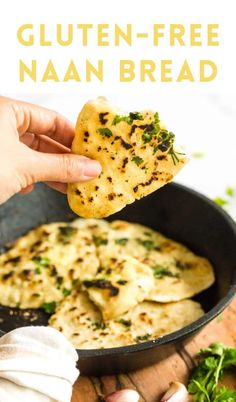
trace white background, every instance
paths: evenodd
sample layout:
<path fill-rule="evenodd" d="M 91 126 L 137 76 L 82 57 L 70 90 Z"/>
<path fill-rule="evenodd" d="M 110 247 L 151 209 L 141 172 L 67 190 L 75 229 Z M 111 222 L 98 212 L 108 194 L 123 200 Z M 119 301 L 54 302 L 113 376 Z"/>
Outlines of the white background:
<path fill-rule="evenodd" d="M 0 45 L 1 49 L 0 70 L 0 90 L 2 94 L 37 103 L 58 110 L 75 122 L 79 111 L 88 98 L 94 98 L 99 95 L 104 95 L 119 106 L 129 111 L 151 108 L 160 112 L 161 119 L 165 121 L 169 129 L 176 134 L 178 143 L 184 147 L 189 155 L 195 152 L 204 152 L 204 157 L 200 159 L 192 158 L 190 162 L 175 180 L 197 189 L 212 198 L 219 196 L 226 198 L 224 193 L 227 186 L 236 187 L 236 84 L 235 31 L 235 23 L 234 0 L 210 0 L 206 1 L 172 0 L 118 1 L 104 0 L 83 2 L 78 0 L 56 1 L 9 0 L 3 2 L 0 14 Z M 134 45 L 132 49 L 124 45 L 120 47 L 97 48 L 94 43 L 84 49 L 77 40 L 72 47 L 64 48 L 57 45 L 47 48 L 21 46 L 17 43 L 16 34 L 17 28 L 23 23 L 46 24 L 50 38 L 54 41 L 56 24 L 100 23 L 121 24 L 132 23 L 137 31 L 144 31 L 154 23 L 181 23 L 187 25 L 191 23 L 220 23 L 220 47 L 210 48 L 205 47 L 195 48 L 169 48 L 165 42 L 159 49 L 148 46 L 145 40 Z M 117 82 L 115 72 L 119 58 L 127 58 L 138 60 L 142 58 L 158 60 L 168 58 L 172 59 L 178 63 L 185 58 L 195 65 L 198 59 L 211 58 L 218 63 L 219 72 L 218 79 L 209 84 L 175 84 L 145 83 L 121 84 Z M 61 72 L 72 57 L 75 61 L 87 58 L 91 60 L 102 58 L 107 62 L 106 78 L 104 84 L 92 83 L 34 83 L 29 81 L 23 84 L 18 82 L 18 58 L 25 60 L 36 58 L 42 65 L 51 57 Z M 233 197 L 230 201 L 232 215 L 236 218 L 236 202 Z M 36 42 L 39 36 L 36 31 Z"/>

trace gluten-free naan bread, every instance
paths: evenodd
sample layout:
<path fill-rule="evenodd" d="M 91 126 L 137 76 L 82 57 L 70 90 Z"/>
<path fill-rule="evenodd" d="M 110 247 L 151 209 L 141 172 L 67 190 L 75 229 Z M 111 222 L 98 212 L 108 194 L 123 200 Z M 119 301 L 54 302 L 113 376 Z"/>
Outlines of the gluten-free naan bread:
<path fill-rule="evenodd" d="M 160 121 L 158 113 L 148 111 L 140 113 L 136 112 L 123 115 L 121 111 L 113 106 L 105 99 L 100 97 L 96 100 L 86 103 L 78 117 L 76 128 L 76 134 L 72 146 L 72 152 L 98 160 L 102 166 L 102 172 L 98 178 L 84 183 L 74 183 L 68 185 L 68 199 L 71 209 L 81 217 L 90 218 L 99 218 L 106 217 L 120 210 L 129 204 L 153 192 L 172 180 L 188 160 L 184 155 L 174 150 L 174 134 L 168 131 Z"/>
<path fill-rule="evenodd" d="M 96 247 L 93 240 L 93 235 L 86 227 L 80 228 L 77 227 L 77 220 L 72 223 L 67 223 L 63 222 L 46 224 L 34 229 L 24 236 L 17 240 L 10 250 L 0 256 L 0 304 L 11 307 L 30 308 L 37 308 L 46 303 L 57 302 L 64 298 L 78 281 L 88 277 L 92 278 L 96 273 L 99 266 L 99 261 L 96 254 Z"/>
<path fill-rule="evenodd" d="M 112 221 L 109 226 L 101 225 L 99 231 L 101 240 L 97 247 L 97 252 L 100 259 L 104 259 L 106 255 L 112 253 L 115 255 L 128 255 L 138 260 L 150 268 L 155 279 L 155 283 L 145 299 L 160 302 L 168 302 L 177 301 L 191 297 L 208 288 L 214 283 L 215 278 L 212 266 L 208 260 L 193 253 L 184 246 L 143 225 L 121 221 Z"/>
<path fill-rule="evenodd" d="M 58 307 L 55 314 L 50 319 L 49 324 L 64 334 L 73 344 L 77 349 L 87 349 L 108 348 L 128 345 L 158 338 L 167 334 L 175 331 L 191 323 L 201 317 L 204 313 L 199 303 L 189 300 L 185 300 L 174 303 L 162 304 L 151 302 L 142 302 L 125 314 L 120 316 L 115 319 L 104 322 L 99 310 L 90 300 L 86 294 L 75 290 L 72 294 L 64 299 Z"/>

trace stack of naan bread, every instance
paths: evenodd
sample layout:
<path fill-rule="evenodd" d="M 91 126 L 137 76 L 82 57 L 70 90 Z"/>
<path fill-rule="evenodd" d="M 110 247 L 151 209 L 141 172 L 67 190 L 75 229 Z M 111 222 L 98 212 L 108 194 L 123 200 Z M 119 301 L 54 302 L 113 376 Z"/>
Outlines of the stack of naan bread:
<path fill-rule="evenodd" d="M 78 219 L 69 224 L 65 222 L 45 224 L 33 230 L 15 242 L 12 248 L 0 256 L 0 305 L 23 308 L 44 308 L 52 313 L 48 323 L 62 332 L 78 348 L 106 348 L 132 344 L 154 339 L 184 327 L 197 319 L 204 313 L 199 303 L 188 299 L 212 285 L 214 281 L 214 273 L 211 264 L 204 258 L 197 256 L 185 247 L 149 228 L 141 225 L 124 221 L 114 221 L 110 223 L 104 220 L 86 219 Z"/>

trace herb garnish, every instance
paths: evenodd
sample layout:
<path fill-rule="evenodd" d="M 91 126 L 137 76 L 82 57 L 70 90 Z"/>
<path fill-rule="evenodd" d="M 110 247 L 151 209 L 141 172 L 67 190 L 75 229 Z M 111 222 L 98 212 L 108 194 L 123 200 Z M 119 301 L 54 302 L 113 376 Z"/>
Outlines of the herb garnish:
<path fill-rule="evenodd" d="M 125 326 L 126 327 L 131 327 L 132 323 L 131 320 L 126 320 L 122 318 L 117 322 Z"/>
<path fill-rule="evenodd" d="M 93 240 L 96 246 L 105 245 L 109 244 L 108 243 L 108 240 L 101 237 L 95 236 L 93 236 Z"/>
<path fill-rule="evenodd" d="M 46 257 L 38 256 L 34 256 L 32 259 L 33 262 L 39 267 L 49 267 L 50 265 L 50 259 Z"/>
<path fill-rule="evenodd" d="M 225 386 L 217 387 L 219 381 L 223 376 L 226 369 L 236 367 L 236 348 L 228 347 L 218 342 L 212 344 L 207 348 L 200 350 L 199 354 L 200 362 L 191 375 L 188 387 L 189 393 L 194 395 L 193 400 L 197 402 L 234 402 L 236 399 L 236 391 L 228 389 Z"/>
<path fill-rule="evenodd" d="M 40 267 L 36 267 L 35 270 L 36 275 L 37 274 L 41 274 L 42 272 Z"/>
<path fill-rule="evenodd" d="M 154 242 L 150 240 L 142 239 L 137 238 L 136 241 L 136 242 L 144 247 L 149 251 L 150 251 L 156 248 L 156 246 Z"/>
<path fill-rule="evenodd" d="M 226 189 L 226 193 L 229 197 L 233 197 L 234 195 L 234 189 L 231 187 L 227 187 Z"/>
<path fill-rule="evenodd" d="M 134 120 L 143 120 L 143 117 L 141 113 L 137 112 L 132 112 L 127 116 L 116 115 L 113 120 L 112 125 L 116 125 L 122 121 L 124 121 L 128 123 L 130 125 L 132 124 Z"/>
<path fill-rule="evenodd" d="M 53 314 L 55 312 L 56 308 L 56 303 L 57 302 L 53 301 L 48 303 L 44 303 L 41 305 L 41 309 L 43 309 L 46 313 L 51 314 Z"/>
<path fill-rule="evenodd" d="M 60 236 L 64 237 L 69 238 L 75 234 L 77 233 L 78 229 L 74 227 L 68 225 L 66 226 L 62 226 L 58 228 L 59 232 L 59 236 Z"/>
<path fill-rule="evenodd" d="M 104 137 L 108 137 L 108 138 L 112 136 L 113 135 L 112 131 L 108 128 L 99 128 L 97 131 Z"/>
<path fill-rule="evenodd" d="M 71 289 L 64 288 L 63 287 L 62 292 L 65 297 L 71 294 Z"/>
<path fill-rule="evenodd" d="M 148 334 L 138 336 L 135 338 L 137 342 L 140 342 L 148 340 L 151 336 L 151 334 L 147 333 Z"/>
<path fill-rule="evenodd" d="M 119 245 L 123 245 L 122 246 L 127 244 L 127 243 L 129 239 L 127 238 L 118 238 L 120 239 L 115 239 L 115 244 Z"/>
<path fill-rule="evenodd" d="M 155 266 L 153 269 L 153 274 L 155 278 L 160 279 L 161 279 L 166 276 L 167 277 L 171 277 L 178 278 L 179 276 L 179 274 L 178 273 L 174 273 L 168 269 L 164 267 L 160 266 Z"/>
<path fill-rule="evenodd" d="M 102 329 L 102 330 L 106 329 L 106 325 L 105 322 L 101 321 L 98 321 L 94 322 L 91 324 L 93 328 L 93 330 L 95 330 Z"/>
<path fill-rule="evenodd" d="M 228 204 L 228 201 L 220 197 L 216 197 L 213 201 L 220 206 L 223 207 Z"/>
<path fill-rule="evenodd" d="M 141 157 L 137 156 L 135 156 L 130 160 L 132 161 L 138 166 L 140 166 L 144 161 Z"/>

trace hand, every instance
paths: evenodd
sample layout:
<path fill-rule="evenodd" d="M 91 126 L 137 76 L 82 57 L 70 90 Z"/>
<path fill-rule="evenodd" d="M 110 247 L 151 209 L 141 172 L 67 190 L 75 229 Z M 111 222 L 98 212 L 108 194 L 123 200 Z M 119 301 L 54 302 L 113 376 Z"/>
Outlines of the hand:
<path fill-rule="evenodd" d="M 4 202 L 18 192 L 24 193 L 32 191 L 34 184 L 39 181 L 47 182 L 48 185 L 62 192 L 66 192 L 67 183 L 72 182 L 85 181 L 94 178 L 100 174 L 101 168 L 99 162 L 82 156 L 73 155 L 70 150 L 71 144 L 75 133 L 73 125 L 67 119 L 55 112 L 35 105 L 2 97 L 0 97 L 0 204 Z"/>

